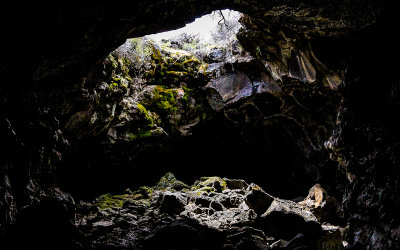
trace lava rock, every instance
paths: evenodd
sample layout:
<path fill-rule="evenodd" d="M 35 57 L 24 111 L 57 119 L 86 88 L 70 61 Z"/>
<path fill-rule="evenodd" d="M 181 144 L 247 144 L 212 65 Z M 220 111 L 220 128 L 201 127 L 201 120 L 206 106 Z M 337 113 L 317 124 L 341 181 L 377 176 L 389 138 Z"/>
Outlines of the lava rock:
<path fill-rule="evenodd" d="M 310 190 L 306 198 L 302 201 L 298 202 L 299 205 L 305 206 L 310 209 L 320 222 L 337 222 L 338 218 L 338 209 L 339 211 L 338 203 L 335 199 L 327 194 L 326 190 L 322 188 L 320 184 L 315 184 Z"/>
<path fill-rule="evenodd" d="M 162 212 L 164 212 L 172 214 L 178 214 L 183 211 L 185 206 L 187 202 L 186 198 L 181 195 L 183 194 L 177 193 L 172 193 L 168 191 L 166 191 L 159 197 L 162 197 L 161 204 L 160 208 Z"/>
<path fill-rule="evenodd" d="M 267 211 L 263 214 L 261 216 L 258 223 L 260 223 L 261 227 L 272 236 L 280 239 L 289 240 L 296 236 L 299 233 L 301 233 L 308 237 L 312 237 L 316 242 L 322 234 L 322 229 L 315 216 L 309 211 L 302 209 L 299 205 L 294 202 L 285 200 L 275 199 L 271 204 Z"/>
<path fill-rule="evenodd" d="M 257 214 L 261 214 L 265 212 L 270 206 L 273 201 L 274 201 L 274 197 L 268 194 L 264 191 L 258 186 L 254 184 L 252 184 L 247 188 L 247 192 L 245 197 L 245 201 L 248 207 L 254 210 Z"/>
<path fill-rule="evenodd" d="M 245 190 L 247 189 L 249 185 L 243 180 L 239 179 L 231 179 L 225 178 L 223 179 L 226 183 L 228 188 L 231 189 L 240 189 Z"/>
<path fill-rule="evenodd" d="M 235 73 L 231 74 L 225 75 L 216 79 L 206 86 L 209 88 L 215 88 L 219 94 L 224 102 L 225 103 L 232 102 L 251 95 L 253 87 L 251 82 L 248 76 L 242 73 Z"/>

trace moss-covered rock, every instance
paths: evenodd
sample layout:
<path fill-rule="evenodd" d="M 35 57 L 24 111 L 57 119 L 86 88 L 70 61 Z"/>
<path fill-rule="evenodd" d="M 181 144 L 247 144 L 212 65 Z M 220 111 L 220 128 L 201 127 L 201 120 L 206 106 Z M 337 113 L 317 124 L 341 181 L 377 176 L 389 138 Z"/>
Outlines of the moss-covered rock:
<path fill-rule="evenodd" d="M 162 177 L 161 178 L 158 183 L 154 186 L 155 189 L 160 190 L 178 190 L 187 189 L 190 187 L 181 181 L 177 180 L 173 173 L 168 173 Z"/>
<path fill-rule="evenodd" d="M 154 84 L 173 86 L 177 86 L 181 81 L 188 82 L 198 82 L 193 80 L 199 78 L 204 78 L 207 76 L 206 72 L 207 64 L 203 62 L 195 55 L 183 49 L 178 49 L 172 48 L 170 42 L 164 42 L 161 46 L 161 50 L 155 43 L 152 48 L 151 63 L 151 67 L 144 76 L 150 82 Z"/>
<path fill-rule="evenodd" d="M 141 199 L 147 199 L 151 198 L 154 192 L 154 188 L 146 186 L 142 186 L 136 191 L 132 192 L 133 197 L 132 198 L 136 200 Z"/>
<path fill-rule="evenodd" d="M 156 185 L 152 187 L 146 186 L 141 186 L 138 190 L 134 191 L 129 190 L 127 194 L 117 195 L 105 194 L 100 196 L 95 200 L 94 205 L 102 210 L 109 209 L 122 209 L 125 203 L 128 202 L 128 203 L 141 204 L 146 206 L 150 206 L 151 202 L 154 197 L 155 191 L 170 191 L 189 190 L 189 186 L 181 181 L 177 180 L 173 173 L 168 173 L 161 177 Z"/>
<path fill-rule="evenodd" d="M 120 208 L 122 208 L 123 205 L 127 198 L 127 195 L 118 195 L 104 194 L 96 199 L 96 201 L 95 205 L 100 209 Z"/>
<path fill-rule="evenodd" d="M 146 206 L 150 206 L 154 190 L 152 187 L 142 186 L 137 190 L 133 192 L 127 194 L 117 195 L 105 194 L 99 197 L 95 201 L 95 206 L 102 210 L 109 209 L 122 209 L 126 202 L 131 203 L 141 204 Z"/>
<path fill-rule="evenodd" d="M 203 192 L 209 193 L 212 192 L 221 192 L 227 189 L 227 185 L 225 181 L 222 178 L 218 177 L 201 177 L 199 181 L 196 181 L 192 187 L 191 188 L 192 191 Z"/>
<path fill-rule="evenodd" d="M 125 202 L 135 203 L 139 202 L 140 204 L 149 205 L 152 199 L 154 199 L 155 191 L 160 191 L 164 192 L 169 191 L 174 192 L 178 191 L 185 192 L 193 192 L 200 196 L 201 195 L 207 196 L 212 193 L 220 193 L 227 189 L 228 189 L 226 181 L 219 177 L 202 177 L 191 186 L 188 185 L 177 179 L 174 174 L 169 172 L 162 176 L 155 186 L 151 187 L 145 186 L 141 186 L 137 191 L 129 191 L 127 194 L 117 195 L 106 194 L 102 195 L 95 200 L 95 205 L 100 209 L 121 209 Z"/>
<path fill-rule="evenodd" d="M 153 95 L 149 99 L 142 101 L 142 105 L 155 112 L 165 116 L 168 115 L 172 115 L 178 111 L 178 94 L 177 90 L 173 89 L 168 89 L 164 88 L 161 86 L 156 86 L 153 91 Z"/>
<path fill-rule="evenodd" d="M 115 53 L 110 53 L 104 62 L 105 73 L 107 74 L 108 78 L 107 80 L 110 91 L 118 91 L 118 89 L 126 89 L 129 87 L 132 80 L 129 70 L 130 66 L 133 62 L 126 58 L 125 58 L 118 54 L 119 53 L 113 52 Z"/>
<path fill-rule="evenodd" d="M 96 205 L 102 211 L 95 213 L 86 210 L 76 218 L 78 227 L 86 232 L 92 239 L 96 239 L 103 244 L 110 242 L 108 238 L 111 231 L 111 240 L 115 246 L 130 242 L 145 242 L 161 228 L 162 232 L 173 232 L 178 228 L 181 235 L 181 228 L 186 231 L 190 228 L 192 233 L 198 233 L 195 229 L 198 225 L 202 225 L 201 234 L 207 229 L 214 229 L 224 235 L 223 239 L 227 239 L 232 243 L 232 239 L 238 238 L 238 241 L 243 243 L 242 229 L 251 230 L 257 233 L 257 237 L 249 237 L 250 242 L 263 242 L 263 249 L 283 241 L 285 247 L 289 246 L 289 240 L 294 238 L 296 243 L 304 237 L 308 240 L 299 242 L 308 249 L 341 249 L 342 244 L 341 227 L 327 224 L 320 224 L 320 220 L 305 206 L 295 202 L 274 197 L 265 192 L 261 187 L 253 183 L 248 186 L 244 180 L 233 180 L 217 177 L 201 177 L 189 190 L 187 185 L 176 179 L 172 173 L 166 173 L 154 187 L 142 186 L 136 192 L 126 191 L 124 195 L 104 195 L 98 198 Z M 188 217 L 190 227 L 184 223 Z M 91 203 L 85 204 L 80 204 L 91 208 Z M 233 190 L 227 187 L 227 183 L 233 186 Z M 236 237 L 225 237 L 230 234 Z M 120 243 L 121 238 L 126 241 Z"/>

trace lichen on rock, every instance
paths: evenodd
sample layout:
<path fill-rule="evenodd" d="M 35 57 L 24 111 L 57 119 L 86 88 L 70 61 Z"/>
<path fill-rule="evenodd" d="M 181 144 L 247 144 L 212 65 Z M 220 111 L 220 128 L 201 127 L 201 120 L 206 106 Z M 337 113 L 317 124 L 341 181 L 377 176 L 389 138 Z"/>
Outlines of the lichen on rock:
<path fill-rule="evenodd" d="M 123 195 L 114 195 L 106 194 L 96 199 L 94 204 L 103 212 L 95 214 L 80 214 L 76 220 L 77 225 L 93 243 L 92 247 L 122 246 L 129 242 L 130 245 L 143 244 L 160 234 L 159 227 L 167 227 L 178 221 L 194 223 L 192 228 L 203 227 L 221 232 L 228 235 L 225 244 L 235 244 L 234 241 L 244 238 L 232 239 L 243 230 L 257 232 L 258 237 L 249 238 L 249 242 L 257 242 L 267 247 L 282 243 L 287 247 L 296 239 L 301 239 L 303 246 L 315 249 L 338 249 L 342 246 L 340 230 L 339 226 L 321 225 L 316 216 L 303 205 L 290 201 L 272 197 L 255 184 L 248 185 L 242 180 L 234 180 L 217 177 L 203 177 L 196 181 L 191 187 L 176 179 L 172 173 L 166 173 L 154 187 L 142 187 L 133 192 L 129 191 Z M 106 232 L 114 232 L 105 239 Z M 204 192 L 209 195 L 198 195 L 198 192 Z M 194 235 L 202 232 L 194 230 Z M 124 219 L 124 223 L 120 222 L 120 218 Z M 262 200 L 261 196 L 268 197 Z M 124 230 L 120 230 L 123 225 Z M 264 202 L 265 206 L 260 205 Z M 257 201 L 259 205 L 255 205 Z"/>
<path fill-rule="evenodd" d="M 202 177 L 198 182 L 197 180 L 191 188 L 192 191 L 198 191 L 196 192 L 201 193 L 205 192 L 207 193 L 214 192 L 223 192 L 226 188 L 227 190 L 227 185 L 225 181 L 219 177 Z"/>

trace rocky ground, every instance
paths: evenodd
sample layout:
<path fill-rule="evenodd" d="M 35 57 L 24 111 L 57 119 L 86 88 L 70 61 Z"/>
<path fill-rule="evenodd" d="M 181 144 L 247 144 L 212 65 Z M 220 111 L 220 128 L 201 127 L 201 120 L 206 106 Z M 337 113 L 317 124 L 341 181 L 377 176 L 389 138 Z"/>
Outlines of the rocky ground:
<path fill-rule="evenodd" d="M 343 240 L 344 228 L 330 224 L 336 217 L 337 202 L 318 184 L 311 188 L 309 193 L 303 201 L 296 202 L 277 198 L 268 194 L 259 186 L 255 184 L 247 184 L 244 180 L 215 177 L 203 177 L 190 186 L 176 179 L 172 173 L 166 173 L 154 187 L 144 186 L 135 191 L 127 189 L 123 195 L 102 195 L 90 203 L 86 202 L 80 202 L 77 207 L 77 216 L 75 222 L 78 228 L 84 235 L 88 245 L 82 244 L 86 248 L 104 248 L 163 249 L 300 249 L 342 249 L 347 243 Z"/>

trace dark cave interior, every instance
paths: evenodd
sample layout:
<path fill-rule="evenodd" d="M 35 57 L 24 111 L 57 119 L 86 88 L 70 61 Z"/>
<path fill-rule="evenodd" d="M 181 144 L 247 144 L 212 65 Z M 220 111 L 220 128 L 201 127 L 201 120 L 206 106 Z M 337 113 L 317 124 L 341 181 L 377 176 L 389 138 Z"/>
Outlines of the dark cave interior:
<path fill-rule="evenodd" d="M 23 249 L 37 247 L 44 249 L 268 249 L 344 249 L 395 249 L 400 247 L 400 221 L 394 212 L 400 207 L 399 177 L 400 135 L 398 131 L 400 110 L 399 82 L 396 75 L 398 49 L 396 10 L 390 2 L 350 0 L 310 1 L 179 1 L 170 0 L 146 2 L 74 3 L 59 1 L 42 1 L 21 6 L 10 6 L 1 17 L 4 57 L 0 70 L 3 77 L 0 89 L 0 245 L 8 249 Z M 240 22 L 244 27 L 236 36 L 243 50 L 236 53 L 233 61 L 208 54 L 203 57 L 183 54 L 180 49 L 150 45 L 147 74 L 133 75 L 133 65 L 117 56 L 111 58 L 108 54 L 122 44 L 126 39 L 178 28 L 211 11 L 228 8 L 244 13 Z M 219 67 L 221 75 L 200 70 L 203 64 Z M 173 72 L 181 72 L 179 77 L 167 78 Z M 169 107 L 159 105 L 167 96 Z M 220 53 L 227 53 L 223 48 L 213 48 Z M 247 88 L 253 89 L 250 95 L 243 94 Z M 223 201 L 227 196 L 231 203 Z"/>

